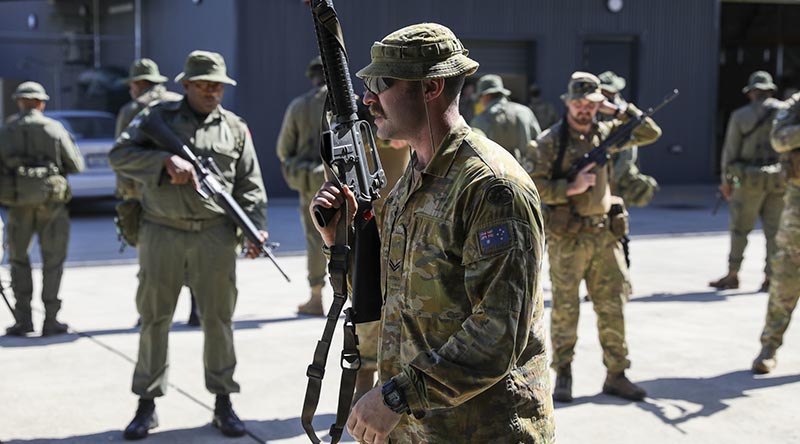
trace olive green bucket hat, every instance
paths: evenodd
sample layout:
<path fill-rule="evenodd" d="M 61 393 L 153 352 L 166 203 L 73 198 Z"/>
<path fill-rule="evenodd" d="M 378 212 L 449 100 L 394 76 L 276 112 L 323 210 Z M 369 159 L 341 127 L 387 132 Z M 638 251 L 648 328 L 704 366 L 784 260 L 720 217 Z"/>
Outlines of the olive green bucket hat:
<path fill-rule="evenodd" d="M 50 99 L 42 85 L 36 82 L 31 81 L 27 81 L 20 84 L 12 95 L 12 100 L 23 99 L 35 99 L 45 101 Z"/>
<path fill-rule="evenodd" d="M 748 83 L 741 91 L 745 94 L 755 89 L 759 90 L 776 91 L 778 86 L 773 82 L 773 78 L 768 72 L 764 71 L 756 71 L 751 74 L 749 78 Z"/>
<path fill-rule="evenodd" d="M 186 60 L 183 72 L 179 74 L 175 77 L 175 82 L 181 82 L 182 80 L 218 82 L 228 84 L 233 86 L 238 85 L 236 81 L 226 75 L 226 65 L 223 56 L 219 53 L 197 50 L 190 53 Z"/>
<path fill-rule="evenodd" d="M 479 67 L 478 63 L 468 57 L 469 52 L 451 30 L 443 25 L 432 23 L 422 23 L 403 28 L 388 35 L 380 41 L 373 44 L 371 50 L 371 63 L 356 73 L 358 78 L 377 77 L 386 77 L 404 80 L 420 80 L 438 78 L 447 78 L 473 74 Z"/>
<path fill-rule="evenodd" d="M 509 96 L 511 93 L 508 89 L 504 88 L 503 82 L 500 76 L 492 74 L 487 74 L 480 78 L 477 84 L 475 97 L 480 97 L 484 95 L 500 93 L 505 96 Z"/>
<path fill-rule="evenodd" d="M 606 71 L 598 75 L 598 79 L 600 80 L 600 88 L 611 93 L 616 94 L 625 89 L 626 85 L 626 80 L 612 71 Z"/>
<path fill-rule="evenodd" d="M 596 102 L 601 102 L 605 100 L 605 96 L 601 93 L 600 86 L 600 81 L 597 76 L 586 72 L 576 71 L 571 76 L 566 93 L 561 95 L 561 99 L 565 101 L 584 99 Z"/>
<path fill-rule="evenodd" d="M 322 73 L 323 68 L 322 60 L 320 56 L 316 56 L 310 61 L 308 65 L 305 73 L 306 77 L 311 77 L 317 72 Z"/>
<path fill-rule="evenodd" d="M 136 81 L 143 80 L 158 84 L 166 82 L 168 78 L 160 74 L 159 67 L 153 60 L 147 58 L 143 58 L 134 61 L 130 67 L 129 72 L 129 77 L 123 80 L 126 83 L 130 83 Z"/>

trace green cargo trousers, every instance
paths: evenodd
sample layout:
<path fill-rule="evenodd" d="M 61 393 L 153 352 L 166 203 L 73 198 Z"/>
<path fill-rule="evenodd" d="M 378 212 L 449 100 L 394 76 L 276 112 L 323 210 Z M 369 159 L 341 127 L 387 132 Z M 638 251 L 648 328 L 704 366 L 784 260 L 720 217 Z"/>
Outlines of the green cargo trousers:
<path fill-rule="evenodd" d="M 800 256 L 800 186 L 790 185 L 785 197 L 785 207 L 781 216 L 780 225 L 776 238 L 778 249 L 775 255 L 771 257 L 773 274 L 771 282 L 766 322 L 761 337 L 762 346 L 776 349 L 782 345 L 784 334 L 791 320 L 793 312 L 800 296 Z"/>
<path fill-rule="evenodd" d="M 320 234 L 316 229 L 309 211 L 309 205 L 316 194 L 317 188 L 312 191 L 304 191 L 300 193 L 300 206 L 299 210 L 305 234 L 307 253 L 307 262 L 308 280 L 311 287 L 319 285 L 324 285 L 325 281 L 327 265 L 327 261 L 322 250 L 323 243 Z"/>
<path fill-rule="evenodd" d="M 139 284 L 136 301 L 141 320 L 141 325 L 138 358 L 133 377 L 132 391 L 143 398 L 150 399 L 166 394 L 168 363 L 168 336 L 181 287 L 186 283 L 194 293 L 199 310 L 204 337 L 203 358 L 206 388 L 213 394 L 225 394 L 239 392 L 239 385 L 232 379 L 236 363 L 233 338 L 232 319 L 237 297 L 235 282 L 236 238 L 234 227 L 228 222 L 198 231 L 184 231 L 145 221 L 139 232 Z"/>
<path fill-rule="evenodd" d="M 625 336 L 623 306 L 630 292 L 629 278 L 621 244 L 608 230 L 597 233 L 581 233 L 577 235 L 553 236 L 547 237 L 552 287 L 551 338 L 553 353 L 552 367 L 558 369 L 572 362 L 577 338 L 577 331 L 580 309 L 579 285 L 584 278 L 596 314 L 600 342 L 603 350 L 603 362 L 609 372 L 621 372 L 630 366 Z"/>
<path fill-rule="evenodd" d="M 31 304 L 33 288 L 29 251 L 34 234 L 38 236 L 43 264 L 42 301 L 45 308 L 45 321 L 54 321 L 62 305 L 58 295 L 66 256 L 70 230 L 69 216 L 66 206 L 60 202 L 32 207 L 9 207 L 7 214 L 7 241 L 13 291 L 16 300 L 15 309 L 18 322 L 27 323 L 31 322 Z"/>
<path fill-rule="evenodd" d="M 728 263 L 730 272 L 739 272 L 742 263 L 744 251 L 748 242 L 747 236 L 754 228 L 760 217 L 766 241 L 767 258 L 765 266 L 765 276 L 771 276 L 772 272 L 769 258 L 776 253 L 775 237 L 777 232 L 783 206 L 783 196 L 784 192 L 783 181 L 777 174 L 748 174 L 739 187 L 735 187 L 729 202 L 731 246 Z"/>

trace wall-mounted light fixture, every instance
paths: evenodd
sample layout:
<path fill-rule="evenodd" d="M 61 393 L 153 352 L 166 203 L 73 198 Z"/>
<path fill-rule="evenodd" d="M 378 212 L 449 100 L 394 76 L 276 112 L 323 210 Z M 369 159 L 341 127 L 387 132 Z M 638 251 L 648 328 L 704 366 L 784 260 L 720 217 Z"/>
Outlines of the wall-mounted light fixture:
<path fill-rule="evenodd" d="M 624 5 L 623 0 L 606 0 L 606 7 L 610 13 L 617 13 L 621 11 L 622 10 Z"/>
<path fill-rule="evenodd" d="M 37 28 L 38 26 L 38 16 L 34 13 L 30 13 L 27 17 L 26 25 L 29 30 L 33 30 Z"/>

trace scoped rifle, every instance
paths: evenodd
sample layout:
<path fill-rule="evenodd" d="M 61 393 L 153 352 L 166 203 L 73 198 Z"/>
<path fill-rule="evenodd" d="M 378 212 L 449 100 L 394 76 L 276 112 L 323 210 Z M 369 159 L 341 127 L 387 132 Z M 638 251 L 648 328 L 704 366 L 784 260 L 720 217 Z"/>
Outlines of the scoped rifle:
<path fill-rule="evenodd" d="M 138 125 L 140 130 L 158 145 L 178 155 L 192 163 L 200 186 L 197 192 L 204 199 L 212 198 L 226 213 L 250 242 L 259 247 L 261 254 L 269 258 L 286 280 L 291 281 L 279 264 L 271 250 L 279 244 L 262 241 L 258 229 L 216 176 L 222 177 L 220 170 L 212 158 L 199 158 L 175 135 L 158 114 L 152 113 Z"/>
<path fill-rule="evenodd" d="M 611 147 L 624 145 L 631 137 L 633 131 L 644 122 L 644 120 L 654 114 L 677 97 L 679 92 L 676 88 L 658 105 L 654 108 L 650 108 L 639 116 L 633 117 L 614 131 L 596 147 L 579 158 L 572 164 L 566 174 L 567 181 L 572 182 L 582 169 L 593 162 L 599 167 L 605 166 L 610 157 L 608 151 Z"/>
<path fill-rule="evenodd" d="M 320 443 L 312 424 L 318 403 L 329 349 L 336 323 L 348 296 L 348 276 L 350 272 L 350 247 L 349 236 L 352 231 L 354 252 L 352 282 L 353 290 L 351 307 L 345 310 L 344 343 L 341 360 L 342 376 L 336 422 L 330 428 L 331 443 L 337 443 L 341 438 L 351 405 L 356 375 L 361 364 L 354 324 L 380 319 L 382 300 L 379 278 L 380 274 L 380 242 L 372 202 L 380 197 L 378 192 L 387 184 L 369 123 L 358 119 L 356 101 L 349 70 L 342 30 L 331 0 L 311 0 L 311 9 L 328 92 L 328 103 L 332 116 L 329 129 L 323 132 L 321 139 L 321 157 L 328 170 L 328 179 L 340 188 L 345 185 L 355 194 L 357 205 L 356 214 L 352 229 L 345 215 L 349 214 L 346 203 L 338 210 L 316 206 L 313 215 L 320 226 L 326 228 L 337 211 L 342 211 L 336 230 L 335 243 L 330 249 L 329 273 L 334 293 L 334 299 L 322 337 L 315 350 L 313 360 L 307 370 L 308 382 L 301 420 L 304 429 L 313 443 Z"/>

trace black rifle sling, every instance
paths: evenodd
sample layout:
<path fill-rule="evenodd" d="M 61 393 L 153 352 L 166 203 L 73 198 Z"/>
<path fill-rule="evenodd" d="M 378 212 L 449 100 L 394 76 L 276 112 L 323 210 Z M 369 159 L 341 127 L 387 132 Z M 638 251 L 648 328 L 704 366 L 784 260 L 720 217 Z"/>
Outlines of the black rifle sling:
<path fill-rule="evenodd" d="M 558 151 L 556 160 L 551 171 L 551 180 L 559 179 L 562 174 L 561 165 L 565 156 L 568 134 L 568 124 L 566 114 L 565 114 L 562 120 L 561 125 L 559 128 L 558 142 Z"/>
<path fill-rule="evenodd" d="M 774 113 L 774 109 L 768 108 L 763 116 L 761 116 L 751 129 L 745 133 L 741 135 L 742 140 L 749 138 L 753 134 L 765 123 L 769 120 L 771 120 L 771 118 Z"/>

